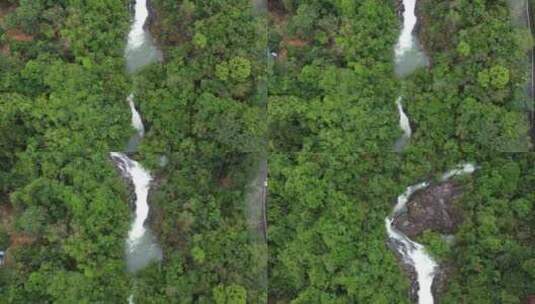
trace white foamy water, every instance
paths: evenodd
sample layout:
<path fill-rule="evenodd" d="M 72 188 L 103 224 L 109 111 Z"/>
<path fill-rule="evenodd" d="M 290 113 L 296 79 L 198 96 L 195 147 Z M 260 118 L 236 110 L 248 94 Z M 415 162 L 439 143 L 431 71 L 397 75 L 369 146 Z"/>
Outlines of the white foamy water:
<path fill-rule="evenodd" d="M 135 11 L 134 15 L 134 19 L 129 33 L 125 50 L 126 66 L 128 72 L 133 73 L 145 66 L 152 63 L 163 59 L 163 55 L 159 49 L 155 45 L 155 43 L 150 34 L 144 27 L 145 24 L 149 16 L 149 13 L 146 0 L 136 0 L 134 7 Z"/>
<path fill-rule="evenodd" d="M 449 171 L 444 174 L 443 173 L 442 180 L 444 181 L 454 176 L 465 174 L 470 174 L 474 172 L 477 168 L 474 164 L 470 163 L 466 163 L 460 165 L 456 168 Z"/>
<path fill-rule="evenodd" d="M 416 0 L 404 0 L 403 3 L 404 6 L 402 31 L 395 49 L 395 53 L 397 58 L 401 57 L 404 53 L 412 49 L 415 45 L 414 40 L 412 33 L 414 29 L 417 22 L 417 18 L 415 14 L 415 10 Z"/>
<path fill-rule="evenodd" d="M 399 123 L 400 127 L 403 131 L 405 136 L 408 138 L 410 138 L 412 134 L 412 132 L 410 124 L 408 117 L 404 111 L 403 107 L 401 102 L 402 98 L 400 95 L 396 101 L 396 103 L 398 110 L 400 118 L 399 119 Z"/>
<path fill-rule="evenodd" d="M 128 271 L 135 272 L 145 267 L 153 261 L 162 259 L 162 252 L 150 230 L 144 227 L 145 222 L 149 214 L 148 195 L 152 178 L 149 172 L 137 162 L 131 159 L 125 153 L 112 152 L 111 156 L 121 171 L 123 175 L 131 180 L 134 186 L 135 198 L 135 211 L 134 220 L 128 233 L 126 253 L 127 267 Z M 134 7 L 134 19 L 128 35 L 125 51 L 126 68 L 129 73 L 133 73 L 139 69 L 147 65 L 163 58 L 161 53 L 156 47 L 149 32 L 144 29 L 149 13 L 146 0 L 136 0 Z M 137 132 L 130 140 L 126 150 L 133 152 L 137 151 L 137 145 L 144 135 L 145 130 L 140 113 L 136 110 L 133 92 L 127 98 L 131 113 L 131 123 Z M 134 296 L 130 295 L 127 299 L 128 304 L 134 304 Z"/>
<path fill-rule="evenodd" d="M 411 195 L 416 191 L 427 187 L 428 183 L 426 182 L 407 187 L 406 191 L 397 198 L 397 203 L 394 209 L 393 216 L 385 219 L 386 227 L 389 237 L 398 241 L 401 247 L 396 249 L 401 255 L 404 263 L 407 263 L 414 266 L 416 273 L 419 287 L 418 292 L 418 303 L 423 304 L 429 304 L 433 303 L 433 297 L 431 288 L 437 264 L 426 252 L 424 246 L 411 240 L 392 226 L 393 221 L 396 214 L 405 209 L 407 203 Z"/>
<path fill-rule="evenodd" d="M 136 109 L 134 103 L 134 98 L 133 94 L 130 94 L 127 98 L 128 103 L 131 110 L 132 118 L 131 117 L 132 122 L 132 126 L 135 128 L 141 138 L 144 134 L 144 126 L 141 117 L 139 113 Z"/>
<path fill-rule="evenodd" d="M 401 32 L 395 47 L 395 74 L 401 77 L 408 75 L 417 69 L 428 64 L 428 60 L 424 53 L 421 51 L 417 42 L 417 38 L 413 34 L 413 32 L 417 23 L 417 17 L 415 13 L 416 5 L 416 0 L 403 0 L 404 11 L 403 12 L 403 23 Z M 401 95 L 396 101 L 396 103 L 400 117 L 400 126 L 405 134 L 402 137 L 398 139 L 395 145 L 395 150 L 399 152 L 405 147 L 411 137 L 412 131 L 410 127 L 409 118 L 403 110 Z"/>
<path fill-rule="evenodd" d="M 402 98 L 400 95 L 396 101 L 396 105 L 398 110 L 399 118 L 399 125 L 403 132 L 403 133 L 397 140 L 394 146 L 394 151 L 401 152 L 406 146 L 409 142 L 412 134 L 412 130 L 411 128 L 409 119 L 404 110 L 401 102 Z"/>
<path fill-rule="evenodd" d="M 135 12 L 134 21 L 131 27 L 129 34 L 128 33 L 127 49 L 134 49 L 140 47 L 144 43 L 145 39 L 145 34 L 144 25 L 148 17 L 148 11 L 146 3 L 146 0 L 136 0 L 135 5 Z"/>
<path fill-rule="evenodd" d="M 131 179 L 134 186 L 136 198 L 135 205 L 135 218 L 128 235 L 128 243 L 131 247 L 137 243 L 145 233 L 144 223 L 148 215 L 149 209 L 147 201 L 149 188 L 152 178 L 149 173 L 137 162 L 132 160 L 122 153 L 112 152 L 111 156 L 117 160 L 117 163 L 121 171 Z"/>
<path fill-rule="evenodd" d="M 396 205 L 391 216 L 385 219 L 386 228 L 389 238 L 396 240 L 398 245 L 396 249 L 401 256 L 403 262 L 413 266 L 417 275 L 418 291 L 417 295 L 419 304 L 433 304 L 434 302 L 432 291 L 432 286 L 438 265 L 427 253 L 424 246 L 411 240 L 405 235 L 393 227 L 392 224 L 397 214 L 406 211 L 406 205 L 411 195 L 415 192 L 429 186 L 429 182 L 423 182 L 418 184 L 407 187 L 405 192 L 398 196 Z M 442 182 L 454 176 L 473 173 L 478 168 L 470 163 L 465 163 L 460 165 L 456 168 L 445 173 L 442 177 Z"/>
<path fill-rule="evenodd" d="M 402 75 L 413 69 L 413 60 L 411 57 L 403 56 L 407 53 L 415 49 L 414 37 L 412 33 L 417 22 L 417 19 L 415 13 L 415 6 L 416 0 L 404 0 L 403 3 L 404 7 L 403 18 L 403 23 L 402 30 L 395 48 L 395 53 L 396 69 L 398 70 L 398 74 Z M 410 139 L 412 132 L 410 125 L 409 119 L 403 109 L 401 96 L 399 96 L 396 101 L 397 106 L 400 118 L 399 119 L 399 124 L 404 133 L 402 137 L 398 139 L 395 145 L 395 150 L 401 152 Z M 414 66 L 417 66 L 417 61 L 415 61 Z"/>

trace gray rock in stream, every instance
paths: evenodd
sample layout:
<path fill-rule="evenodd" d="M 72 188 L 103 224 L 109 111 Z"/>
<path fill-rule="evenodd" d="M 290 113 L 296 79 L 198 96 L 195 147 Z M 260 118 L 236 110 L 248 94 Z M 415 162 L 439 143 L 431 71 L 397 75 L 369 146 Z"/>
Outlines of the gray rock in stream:
<path fill-rule="evenodd" d="M 417 279 L 417 275 L 415 267 L 410 263 L 405 260 L 399 250 L 403 251 L 407 250 L 403 244 L 395 239 L 389 238 L 387 245 L 395 254 L 400 266 L 405 273 L 409 279 L 410 283 L 409 294 L 409 298 L 412 303 L 417 303 L 419 286 Z"/>
<path fill-rule="evenodd" d="M 135 199 L 136 201 L 135 188 L 133 182 L 131 178 L 128 174 L 126 174 L 124 170 L 121 169 L 121 166 L 123 166 L 122 162 L 117 159 L 113 156 L 109 156 L 109 157 L 112 162 L 114 167 L 121 176 L 126 185 L 128 198 L 127 196 L 127 202 L 130 209 L 135 211 Z"/>
<path fill-rule="evenodd" d="M 435 300 L 434 304 L 440 304 L 440 298 L 438 295 L 444 294 L 447 289 L 447 285 L 448 279 L 452 274 L 454 272 L 454 268 L 452 264 L 448 263 L 442 263 L 437 270 L 432 286 L 432 292 L 434 296 L 434 300 Z"/>
<path fill-rule="evenodd" d="M 148 215 L 144 225 L 148 226 L 153 232 L 157 238 L 160 233 L 160 228 L 159 224 L 161 223 L 163 216 L 163 211 L 159 205 L 156 202 L 155 196 L 158 192 L 162 182 L 162 177 L 157 175 L 153 177 L 148 194 L 147 201 L 150 207 Z"/>
<path fill-rule="evenodd" d="M 152 0 L 146 0 L 146 4 L 148 13 L 148 16 L 146 21 L 143 27 L 145 30 L 149 30 L 150 29 L 150 25 L 154 23 L 157 17 L 157 12 L 152 2 L 154 1 Z"/>
<path fill-rule="evenodd" d="M 455 206 L 455 202 L 462 196 L 462 187 L 454 181 L 449 181 L 438 184 L 432 185 L 422 190 L 415 192 L 408 203 L 406 212 L 401 213 L 395 218 L 393 223 L 394 227 L 412 239 L 428 229 L 444 234 L 453 234 L 458 226 L 462 221 L 461 211 Z"/>
<path fill-rule="evenodd" d="M 405 8 L 403 2 L 403 0 L 396 0 L 395 2 L 396 8 L 395 6 L 396 14 L 401 21 L 402 23 L 403 16 L 403 12 L 404 14 Z"/>

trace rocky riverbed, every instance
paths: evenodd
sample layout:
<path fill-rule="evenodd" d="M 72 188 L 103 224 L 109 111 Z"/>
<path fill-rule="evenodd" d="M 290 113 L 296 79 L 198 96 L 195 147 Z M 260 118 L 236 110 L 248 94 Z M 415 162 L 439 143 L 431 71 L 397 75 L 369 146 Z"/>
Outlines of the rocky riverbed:
<path fill-rule="evenodd" d="M 408 202 L 394 214 L 392 221 L 392 228 L 413 240 L 419 236 L 426 230 L 431 230 L 446 235 L 454 234 L 462 221 L 462 215 L 458 203 L 463 193 L 462 187 L 458 182 L 449 180 L 449 174 L 441 182 L 429 185 L 424 183 L 415 186 L 420 190 L 415 190 L 411 195 L 408 191 Z M 415 262 L 407 260 L 411 256 L 410 252 L 416 250 L 421 244 L 410 242 L 403 239 L 389 238 L 388 245 L 395 253 L 411 283 L 409 291 L 409 297 L 412 302 L 422 303 L 419 299 L 419 289 L 418 272 L 415 266 Z M 445 291 L 447 279 L 453 270 L 452 265 L 443 262 L 434 269 L 431 290 L 434 303 L 438 303 L 437 295 Z M 451 173 L 455 175 L 460 172 Z"/>
<path fill-rule="evenodd" d="M 429 229 L 444 234 L 451 234 L 455 232 L 457 227 L 462 221 L 462 217 L 461 213 L 456 206 L 456 203 L 462 194 L 462 187 L 457 183 L 453 181 L 447 181 L 427 187 L 414 193 L 407 205 L 406 212 L 401 213 L 396 216 L 393 223 L 394 227 L 412 239 L 418 236 L 425 230 Z"/>
<path fill-rule="evenodd" d="M 131 178 L 126 172 L 126 170 L 121 169 L 124 165 L 116 156 L 112 155 L 109 156 L 110 161 L 114 164 L 114 167 L 122 178 L 124 183 L 125 183 L 127 191 L 127 197 L 126 201 L 129 207 L 132 211 L 135 211 L 135 203 L 136 197 L 134 189 L 135 189 L 134 184 Z"/>

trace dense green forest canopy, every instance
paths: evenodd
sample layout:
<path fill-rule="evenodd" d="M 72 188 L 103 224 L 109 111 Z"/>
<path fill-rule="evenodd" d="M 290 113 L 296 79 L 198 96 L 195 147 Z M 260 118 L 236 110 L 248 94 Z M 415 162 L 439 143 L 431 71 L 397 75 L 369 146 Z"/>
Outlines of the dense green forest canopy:
<path fill-rule="evenodd" d="M 532 46 L 531 39 L 524 29 L 514 28 L 506 1 L 443 1 L 438 4 L 434 1 L 421 1 L 418 8 L 422 21 L 420 36 L 425 48 L 430 54 L 433 63 L 431 69 L 414 75 L 406 86 L 406 94 L 412 99 L 407 108 L 416 130 L 414 149 L 431 150 L 449 154 L 461 152 L 480 155 L 501 152 L 528 152 L 532 146 L 528 136 L 529 126 L 527 112 L 532 106 L 525 91 L 529 74 L 527 52 Z"/>
<path fill-rule="evenodd" d="M 436 232 L 428 231 L 418 240 L 426 244 L 441 265 L 450 269 L 447 286 L 438 295 L 442 303 L 520 303 L 529 294 L 534 292 L 532 265 L 534 253 L 533 240 L 533 170 L 534 160 L 529 139 L 525 87 L 527 79 L 526 57 L 530 44 L 525 42 L 525 33 L 512 26 L 507 5 L 502 1 L 420 1 L 417 13 L 421 19 L 419 35 L 432 64 L 405 79 L 396 79 L 393 75 L 393 46 L 398 32 L 395 3 L 326 1 L 274 1 L 270 8 L 270 49 L 277 51 L 269 81 L 270 176 L 268 220 L 270 224 L 269 243 L 270 298 L 276 303 L 402 303 L 407 300 L 408 282 L 385 243 L 384 219 L 390 212 L 396 197 L 408 186 L 427 179 L 434 179 L 464 160 L 475 162 L 481 169 L 474 176 L 462 179 L 467 194 L 460 202 L 466 220 L 455 237 L 457 241 L 454 245 L 448 244 Z M 398 94 L 403 95 L 415 135 L 402 155 L 392 154 L 393 137 L 399 136 L 394 100 Z M 368 80 L 348 87 L 346 80 L 359 78 Z M 356 30 L 356 24 L 366 25 Z"/>
<path fill-rule="evenodd" d="M 267 249 L 248 230 L 244 203 L 250 180 L 259 160 L 265 155 L 266 111 L 265 86 L 266 72 L 264 16 L 254 13 L 249 0 L 229 1 L 183 1 L 153 0 L 157 16 L 150 28 L 164 52 L 165 63 L 148 67 L 135 80 L 140 108 L 148 130 L 140 148 L 144 161 L 159 178 L 152 201 L 157 219 L 153 226 L 168 255 L 161 266 L 155 265 L 141 273 L 135 296 L 140 302 L 169 303 L 267 303 Z M 169 160 L 165 167 L 158 166 L 162 154 Z"/>
<path fill-rule="evenodd" d="M 300 151 L 318 153 L 334 147 L 338 153 L 348 154 L 354 151 L 386 151 L 391 149 L 396 137 L 400 135 L 397 125 L 397 111 L 394 103 L 398 89 L 394 75 L 393 50 L 399 27 L 392 1 L 318 1 L 273 1 L 269 22 L 269 49 L 277 53 L 271 65 L 269 81 L 269 127 L 270 151 L 283 153 Z"/>
<path fill-rule="evenodd" d="M 0 303 L 121 303 L 132 293 L 137 303 L 269 303 L 283 304 L 318 303 L 409 303 L 410 280 L 387 245 L 384 223 L 397 197 L 407 186 L 426 180 L 437 183 L 441 174 L 462 162 L 475 162 L 479 169 L 472 175 L 459 178 L 464 194 L 458 203 L 465 219 L 449 244 L 435 231 L 427 231 L 418 238 L 448 272 L 447 285 L 437 292 L 441 303 L 521 303 L 526 296 L 535 293 L 535 159 L 529 139 L 525 87 L 527 79 L 526 56 L 533 43 L 524 39 L 526 32 L 513 26 L 506 1 L 484 0 L 419 1 L 417 13 L 420 21 L 418 36 L 432 64 L 403 79 L 394 76 L 394 47 L 401 25 L 396 0 L 268 0 L 268 12 L 255 11 L 250 0 L 152 0 L 149 28 L 165 58 L 134 75 L 127 75 L 123 55 L 131 12 L 131 1 L 31 0 L 0 2 L 0 250 L 7 248 L 5 265 L 0 266 Z M 163 249 L 164 259 L 133 275 L 125 272 L 124 243 L 131 217 L 128 188 L 109 159 L 109 151 L 122 151 L 132 131 L 126 95 L 133 90 L 147 133 L 134 157 L 150 170 L 155 179 L 150 196 L 150 225 Z M 259 161 L 269 158 L 268 250 L 247 224 L 247 195 Z M 404 153 L 393 153 L 394 142 L 401 134 L 395 100 L 401 94 L 415 134 Z"/>
<path fill-rule="evenodd" d="M 127 105 L 123 101 L 129 84 L 124 72 L 122 55 L 123 39 L 128 23 L 128 13 L 124 8 L 127 2 L 93 1 L 12 1 L 2 3 L 0 73 L 0 194 L 2 224 L 1 229 L 3 248 L 9 245 L 6 265 L 0 269 L 0 297 L 4 303 L 74 303 L 121 302 L 127 295 L 129 281 L 124 269 L 123 252 L 123 238 L 128 228 L 129 214 L 125 201 L 125 189 L 108 160 L 108 151 L 120 149 L 129 134 Z"/>

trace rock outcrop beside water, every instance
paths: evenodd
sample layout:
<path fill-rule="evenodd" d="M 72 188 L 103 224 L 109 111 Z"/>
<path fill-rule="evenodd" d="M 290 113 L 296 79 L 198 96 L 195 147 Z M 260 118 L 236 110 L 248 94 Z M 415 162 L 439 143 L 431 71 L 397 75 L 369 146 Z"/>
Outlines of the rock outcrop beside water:
<path fill-rule="evenodd" d="M 154 1 L 152 0 L 147 0 L 147 3 L 148 17 L 144 25 L 144 29 L 150 31 L 150 26 L 157 22 L 157 12 L 152 2 Z"/>
<path fill-rule="evenodd" d="M 161 232 L 161 228 L 159 224 L 163 221 L 162 219 L 164 215 L 161 206 L 158 205 L 155 197 L 158 193 L 160 191 L 160 187 L 162 183 L 162 176 L 154 175 L 152 183 L 151 181 L 151 186 L 149 190 L 147 200 L 150 207 L 148 215 L 145 224 L 153 231 L 155 235 L 159 236 Z"/>
<path fill-rule="evenodd" d="M 396 15 L 401 19 L 403 18 L 403 14 L 405 10 L 404 3 L 403 5 L 403 0 L 396 0 L 395 3 L 395 7 Z"/>
<path fill-rule="evenodd" d="M 405 260 L 403 256 L 400 252 L 400 250 L 404 250 L 404 246 L 397 240 L 393 238 L 389 238 L 387 244 L 389 248 L 393 251 L 398 261 L 400 266 L 405 273 L 409 279 L 410 283 L 409 294 L 409 298 L 411 303 L 417 303 L 418 299 L 418 292 L 419 288 L 418 279 L 415 267 L 410 263 Z"/>
<path fill-rule="evenodd" d="M 455 271 L 455 267 L 450 263 L 441 263 L 440 267 L 438 268 L 433 281 L 432 290 L 433 296 L 434 294 L 435 304 L 439 304 L 440 297 L 437 295 L 441 295 L 446 292 L 448 285 L 448 279 Z"/>
<path fill-rule="evenodd" d="M 462 216 L 455 203 L 462 196 L 462 187 L 454 181 L 448 181 L 442 183 L 430 186 L 413 194 L 410 200 L 407 204 L 407 210 L 395 217 L 393 224 L 396 228 L 407 236 L 412 239 L 419 235 L 425 230 L 429 229 L 444 234 L 453 234 L 456 230 L 457 226 L 462 222 Z"/>
<path fill-rule="evenodd" d="M 126 185 L 127 191 L 127 197 L 126 201 L 130 209 L 135 211 L 135 202 L 136 198 L 135 191 L 135 187 L 133 183 L 132 178 L 126 173 L 122 170 L 119 168 L 124 165 L 115 157 L 112 155 L 108 157 L 114 165 L 114 167 L 122 178 Z"/>
<path fill-rule="evenodd" d="M 433 184 L 415 192 L 411 195 L 404 209 L 402 209 L 393 217 L 392 227 L 412 240 L 416 238 L 428 229 L 443 234 L 454 234 L 462 220 L 461 212 L 457 206 L 458 201 L 462 195 L 463 190 L 460 184 L 454 181 L 445 181 L 437 184 Z M 412 303 L 418 303 L 418 292 L 420 287 L 418 281 L 418 275 L 413 261 L 406 261 L 407 250 L 415 249 L 414 244 L 403 244 L 401 241 L 391 237 L 388 242 L 388 246 L 395 252 L 400 264 L 410 281 L 409 297 Z M 447 263 L 441 263 L 440 267 L 436 267 L 433 282 L 431 286 L 431 290 L 435 303 L 438 303 L 437 295 L 443 293 L 447 288 L 447 279 L 454 270 L 452 266 Z"/>

